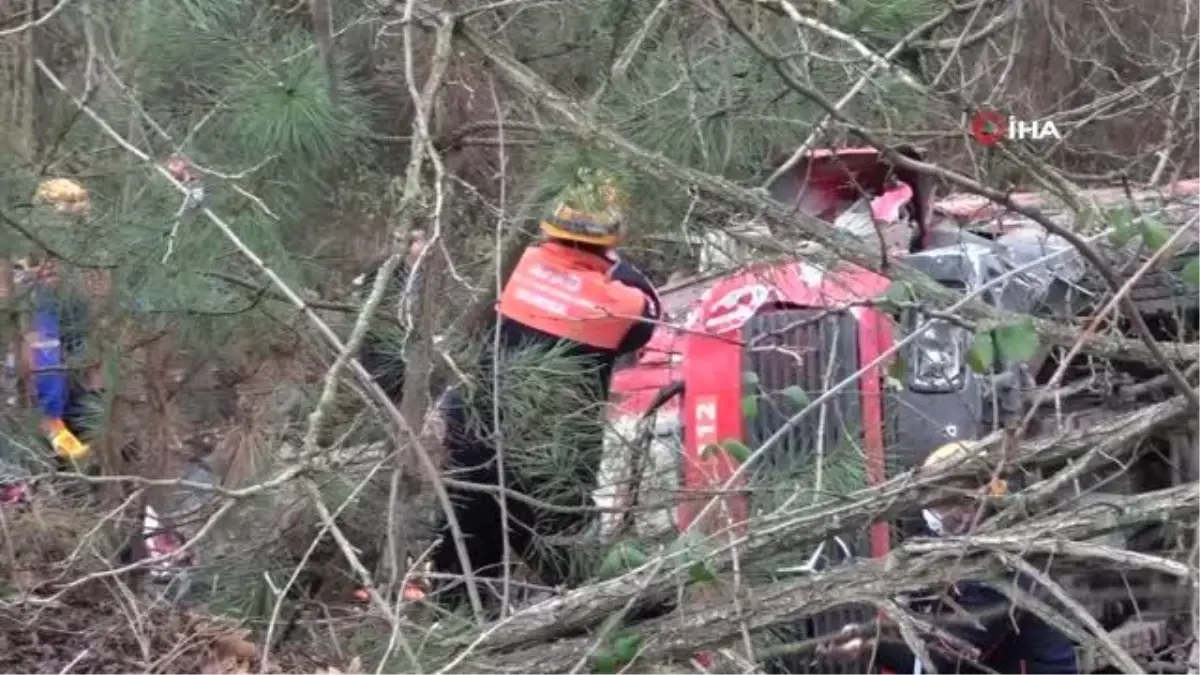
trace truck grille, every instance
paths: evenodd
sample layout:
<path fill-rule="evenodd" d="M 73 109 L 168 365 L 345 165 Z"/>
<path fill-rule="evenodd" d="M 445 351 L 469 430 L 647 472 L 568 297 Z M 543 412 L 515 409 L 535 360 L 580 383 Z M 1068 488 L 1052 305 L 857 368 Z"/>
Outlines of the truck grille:
<path fill-rule="evenodd" d="M 742 328 L 748 376 L 743 386 L 743 397 L 754 396 L 755 405 L 746 404 L 746 445 L 756 449 L 824 391 L 853 374 L 859 368 L 857 322 L 849 312 L 832 313 L 822 309 L 792 309 L 761 313 Z M 756 488 L 751 509 L 755 512 L 769 511 L 801 490 L 815 486 L 817 459 L 822 456 L 822 485 L 825 492 L 851 491 L 865 485 L 861 437 L 861 392 L 853 383 L 810 412 L 762 457 L 748 480 Z M 844 624 L 870 621 L 875 615 L 871 606 L 848 605 L 817 614 L 772 632 L 773 642 L 796 642 L 839 631 Z M 863 664 L 851 665 L 814 661 L 812 653 L 774 659 L 767 667 L 770 673 L 862 673 Z M 866 532 L 843 535 L 856 557 L 869 555 Z M 784 566 L 803 564 L 813 551 L 804 551 L 780 563 Z M 800 396 L 790 387 L 798 387 L 805 393 Z M 832 541 L 825 548 L 833 551 Z"/>

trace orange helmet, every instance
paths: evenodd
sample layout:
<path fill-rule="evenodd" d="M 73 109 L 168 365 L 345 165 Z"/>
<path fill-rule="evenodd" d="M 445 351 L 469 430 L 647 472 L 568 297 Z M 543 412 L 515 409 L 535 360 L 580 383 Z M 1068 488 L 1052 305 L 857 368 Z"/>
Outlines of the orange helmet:
<path fill-rule="evenodd" d="M 608 247 L 616 246 L 623 239 L 626 228 L 627 198 L 612 175 L 602 171 L 582 170 L 579 174 L 579 182 L 563 191 L 559 196 L 552 214 L 540 222 L 543 233 L 552 238 Z"/>

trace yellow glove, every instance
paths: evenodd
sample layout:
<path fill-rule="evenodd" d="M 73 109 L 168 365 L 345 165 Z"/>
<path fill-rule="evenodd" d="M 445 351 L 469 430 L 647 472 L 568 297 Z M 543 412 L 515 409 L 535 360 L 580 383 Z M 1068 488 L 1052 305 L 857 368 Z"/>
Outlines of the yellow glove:
<path fill-rule="evenodd" d="M 47 435 L 53 448 L 59 456 L 75 461 L 85 458 L 89 452 L 89 447 L 70 431 L 61 420 L 51 420 L 48 424 L 48 430 Z"/>

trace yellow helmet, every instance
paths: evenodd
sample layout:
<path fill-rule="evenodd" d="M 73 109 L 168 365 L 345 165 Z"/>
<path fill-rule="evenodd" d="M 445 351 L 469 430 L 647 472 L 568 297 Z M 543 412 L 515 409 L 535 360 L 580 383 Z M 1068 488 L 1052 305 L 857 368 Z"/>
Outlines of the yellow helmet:
<path fill-rule="evenodd" d="M 35 199 L 53 204 L 58 212 L 79 216 L 87 215 L 90 210 L 90 198 L 87 190 L 76 182 L 66 178 L 54 178 L 42 182 L 38 187 L 35 193 Z"/>
<path fill-rule="evenodd" d="M 625 234 L 627 201 L 625 195 L 611 175 L 601 171 L 582 170 L 579 174 L 579 183 L 564 190 L 559 196 L 552 214 L 540 222 L 541 230 L 551 238 L 609 247 L 619 244 Z"/>
<path fill-rule="evenodd" d="M 955 441 L 938 447 L 927 456 L 922 465 L 924 469 L 930 469 L 946 467 L 964 462 L 980 454 L 980 450 L 976 445 L 961 441 Z M 1007 493 L 1007 482 L 1000 479 L 993 479 L 989 478 L 986 482 L 990 496 L 1001 497 Z"/>

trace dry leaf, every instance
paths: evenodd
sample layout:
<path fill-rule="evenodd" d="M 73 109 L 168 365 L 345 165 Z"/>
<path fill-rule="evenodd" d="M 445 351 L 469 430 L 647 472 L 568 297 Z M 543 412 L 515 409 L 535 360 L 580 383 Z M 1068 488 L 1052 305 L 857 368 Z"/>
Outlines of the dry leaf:
<path fill-rule="evenodd" d="M 229 658 L 243 660 L 252 660 L 258 657 L 258 647 L 247 639 L 251 632 L 247 629 L 241 629 L 236 631 L 219 636 L 214 639 L 214 647 L 222 659 Z"/>
<path fill-rule="evenodd" d="M 31 593 L 41 588 L 46 585 L 47 581 L 44 577 L 30 570 L 19 570 L 11 573 L 11 578 L 17 588 L 24 593 Z"/>

